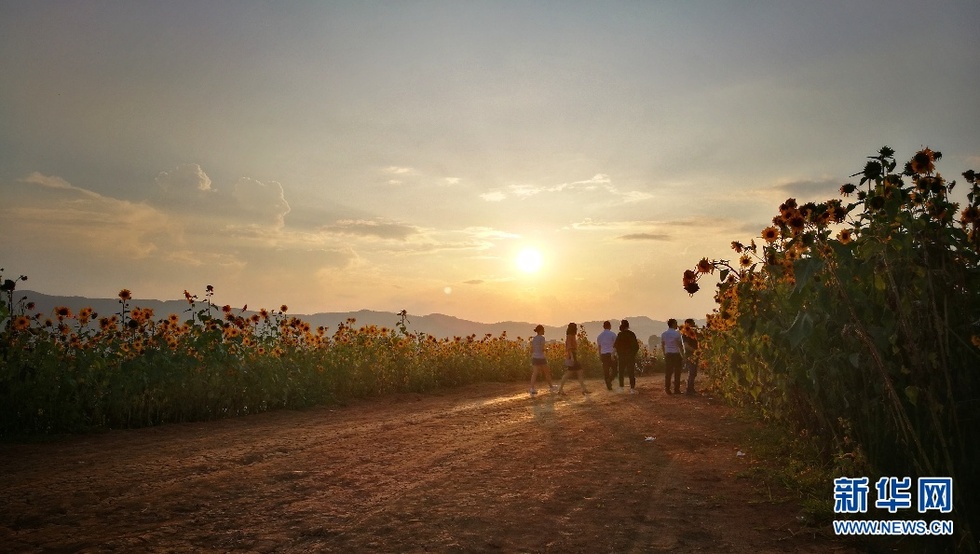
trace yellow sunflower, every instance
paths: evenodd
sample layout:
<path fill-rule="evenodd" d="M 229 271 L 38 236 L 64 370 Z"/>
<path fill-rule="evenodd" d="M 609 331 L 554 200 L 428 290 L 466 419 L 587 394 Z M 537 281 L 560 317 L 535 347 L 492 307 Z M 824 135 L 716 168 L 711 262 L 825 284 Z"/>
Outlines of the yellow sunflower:
<path fill-rule="evenodd" d="M 768 243 L 773 243 L 777 241 L 779 237 L 779 230 L 774 226 L 770 226 L 762 231 L 762 238 Z"/>

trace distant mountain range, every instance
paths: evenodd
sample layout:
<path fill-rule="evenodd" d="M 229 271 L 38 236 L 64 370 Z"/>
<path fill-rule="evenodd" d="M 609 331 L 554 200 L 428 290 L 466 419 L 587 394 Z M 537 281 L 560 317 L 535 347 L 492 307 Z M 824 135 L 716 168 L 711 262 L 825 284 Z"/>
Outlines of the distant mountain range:
<path fill-rule="evenodd" d="M 439 338 L 465 337 L 472 334 L 480 338 L 488 334 L 498 336 L 504 332 L 511 338 L 533 336 L 536 323 L 511 321 L 494 323 L 479 323 L 437 313 L 426 315 L 408 314 L 406 321 L 409 332 L 421 332 Z M 66 306 L 76 313 L 82 308 L 89 307 L 101 316 L 120 313 L 121 307 L 118 298 L 90 298 L 75 296 L 53 296 L 27 290 L 15 292 L 15 312 L 20 299 L 25 298 L 22 303 L 32 302 L 36 305 L 31 313 L 39 313 L 46 317 L 51 315 L 55 307 Z M 394 329 L 401 318 L 397 313 L 365 310 L 352 312 L 337 312 L 306 314 L 287 314 L 307 322 L 314 327 L 323 326 L 331 330 L 351 318 L 355 319 L 355 328 L 372 325 Z M 172 313 L 180 315 L 182 319 L 190 318 L 189 305 L 185 300 L 154 300 L 134 299 L 129 302 L 129 307 L 151 308 L 157 317 L 162 318 Z M 625 317 L 630 323 L 630 327 L 642 341 L 647 341 L 653 336 L 659 344 L 659 336 L 667 327 L 667 323 L 644 316 Z M 592 340 L 601 332 L 603 321 L 578 322 Z M 550 340 L 563 340 L 566 326 L 545 326 L 545 336 Z M 618 330 L 621 317 L 609 317 L 614 332 Z M 203 304 L 199 302 L 196 309 L 200 310 Z M 255 312 L 245 311 L 246 316 Z M 697 323 L 703 325 L 703 319 Z"/>

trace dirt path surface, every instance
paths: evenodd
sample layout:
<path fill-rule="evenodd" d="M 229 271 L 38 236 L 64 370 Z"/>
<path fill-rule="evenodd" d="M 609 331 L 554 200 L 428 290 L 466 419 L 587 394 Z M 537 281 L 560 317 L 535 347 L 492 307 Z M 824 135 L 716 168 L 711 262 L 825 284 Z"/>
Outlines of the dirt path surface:
<path fill-rule="evenodd" d="M 14 552 L 488 552 L 850 552 L 848 545 L 799 524 L 800 508 L 785 491 L 766 490 L 745 475 L 753 464 L 779 462 L 758 460 L 744 443 L 747 424 L 718 401 L 702 396 L 667 395 L 651 385 L 635 395 L 607 392 L 601 381 L 588 381 L 592 394 L 584 398 L 576 384 L 565 398 L 545 393 L 532 401 L 518 384 L 485 384 L 424 395 L 403 395 L 299 412 L 283 411 L 221 421 L 112 432 L 29 445 L 0 445 L 0 550 Z"/>

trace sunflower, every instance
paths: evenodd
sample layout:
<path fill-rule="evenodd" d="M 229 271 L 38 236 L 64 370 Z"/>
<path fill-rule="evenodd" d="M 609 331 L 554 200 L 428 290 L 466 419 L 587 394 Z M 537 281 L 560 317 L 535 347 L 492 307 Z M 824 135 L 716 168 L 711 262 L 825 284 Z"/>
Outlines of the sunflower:
<path fill-rule="evenodd" d="M 79 311 L 78 318 L 79 322 L 84 325 L 86 324 L 96 315 L 91 307 L 84 307 Z"/>
<path fill-rule="evenodd" d="M 714 264 L 707 259 L 703 258 L 697 263 L 697 272 L 704 274 L 713 272 Z"/>
<path fill-rule="evenodd" d="M 744 248 L 743 244 L 737 241 L 733 241 L 731 244 L 732 249 L 737 253 L 741 253 Z"/>
<path fill-rule="evenodd" d="M 131 291 L 128 289 L 123 289 L 118 293 L 118 297 L 123 301 L 127 301 L 131 300 Z"/>
<path fill-rule="evenodd" d="M 748 267 L 752 262 L 751 257 L 747 254 L 743 254 L 740 258 L 740 265 L 743 267 Z"/>
<path fill-rule="evenodd" d="M 19 331 L 27 330 L 30 326 L 31 320 L 27 316 L 21 315 L 14 318 L 13 322 L 13 326 L 14 330 Z"/>
<path fill-rule="evenodd" d="M 280 306 L 280 312 L 284 313 L 288 311 L 288 308 L 286 304 Z"/>
<path fill-rule="evenodd" d="M 770 226 L 762 231 L 762 238 L 768 243 L 773 243 L 777 241 L 779 237 L 779 230 L 774 226 Z"/>
<path fill-rule="evenodd" d="M 976 206 L 971 206 L 964 209 L 961 213 L 961 221 L 964 225 L 969 224 L 977 224 L 980 220 L 980 209 Z"/>
<path fill-rule="evenodd" d="M 783 217 L 787 219 L 793 216 L 797 210 L 798 205 L 795 198 L 789 198 L 782 204 L 779 207 L 780 212 Z"/>
<path fill-rule="evenodd" d="M 843 244 L 849 244 L 852 240 L 852 231 L 849 229 L 843 229 L 838 233 L 837 237 L 839 241 Z"/>
<path fill-rule="evenodd" d="M 840 194 L 846 197 L 853 193 L 856 189 L 856 186 L 850 183 L 840 186 Z"/>
<path fill-rule="evenodd" d="M 788 224 L 794 233 L 797 234 L 803 231 L 805 226 L 806 220 L 798 211 L 797 213 L 788 219 Z"/>
<path fill-rule="evenodd" d="M 936 153 L 927 147 L 915 154 L 909 163 L 911 169 L 914 173 L 921 174 L 931 174 L 935 169 L 934 162 L 936 158 Z"/>

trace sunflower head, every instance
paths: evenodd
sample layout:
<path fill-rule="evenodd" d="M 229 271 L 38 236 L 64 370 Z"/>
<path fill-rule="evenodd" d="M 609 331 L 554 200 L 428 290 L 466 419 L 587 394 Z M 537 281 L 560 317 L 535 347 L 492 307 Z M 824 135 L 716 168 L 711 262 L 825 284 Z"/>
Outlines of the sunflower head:
<path fill-rule="evenodd" d="M 30 326 L 31 320 L 27 316 L 21 315 L 14 318 L 12 325 L 15 331 L 22 331 L 28 329 Z"/>
<path fill-rule="evenodd" d="M 941 157 L 941 153 L 933 151 L 930 148 L 926 147 L 915 154 L 908 164 L 908 168 L 912 173 L 919 174 L 932 174 L 935 169 L 934 162 Z"/>
<path fill-rule="evenodd" d="M 779 230 L 774 226 L 770 226 L 762 231 L 762 238 L 768 243 L 773 243 L 777 241 L 779 237 Z"/>

